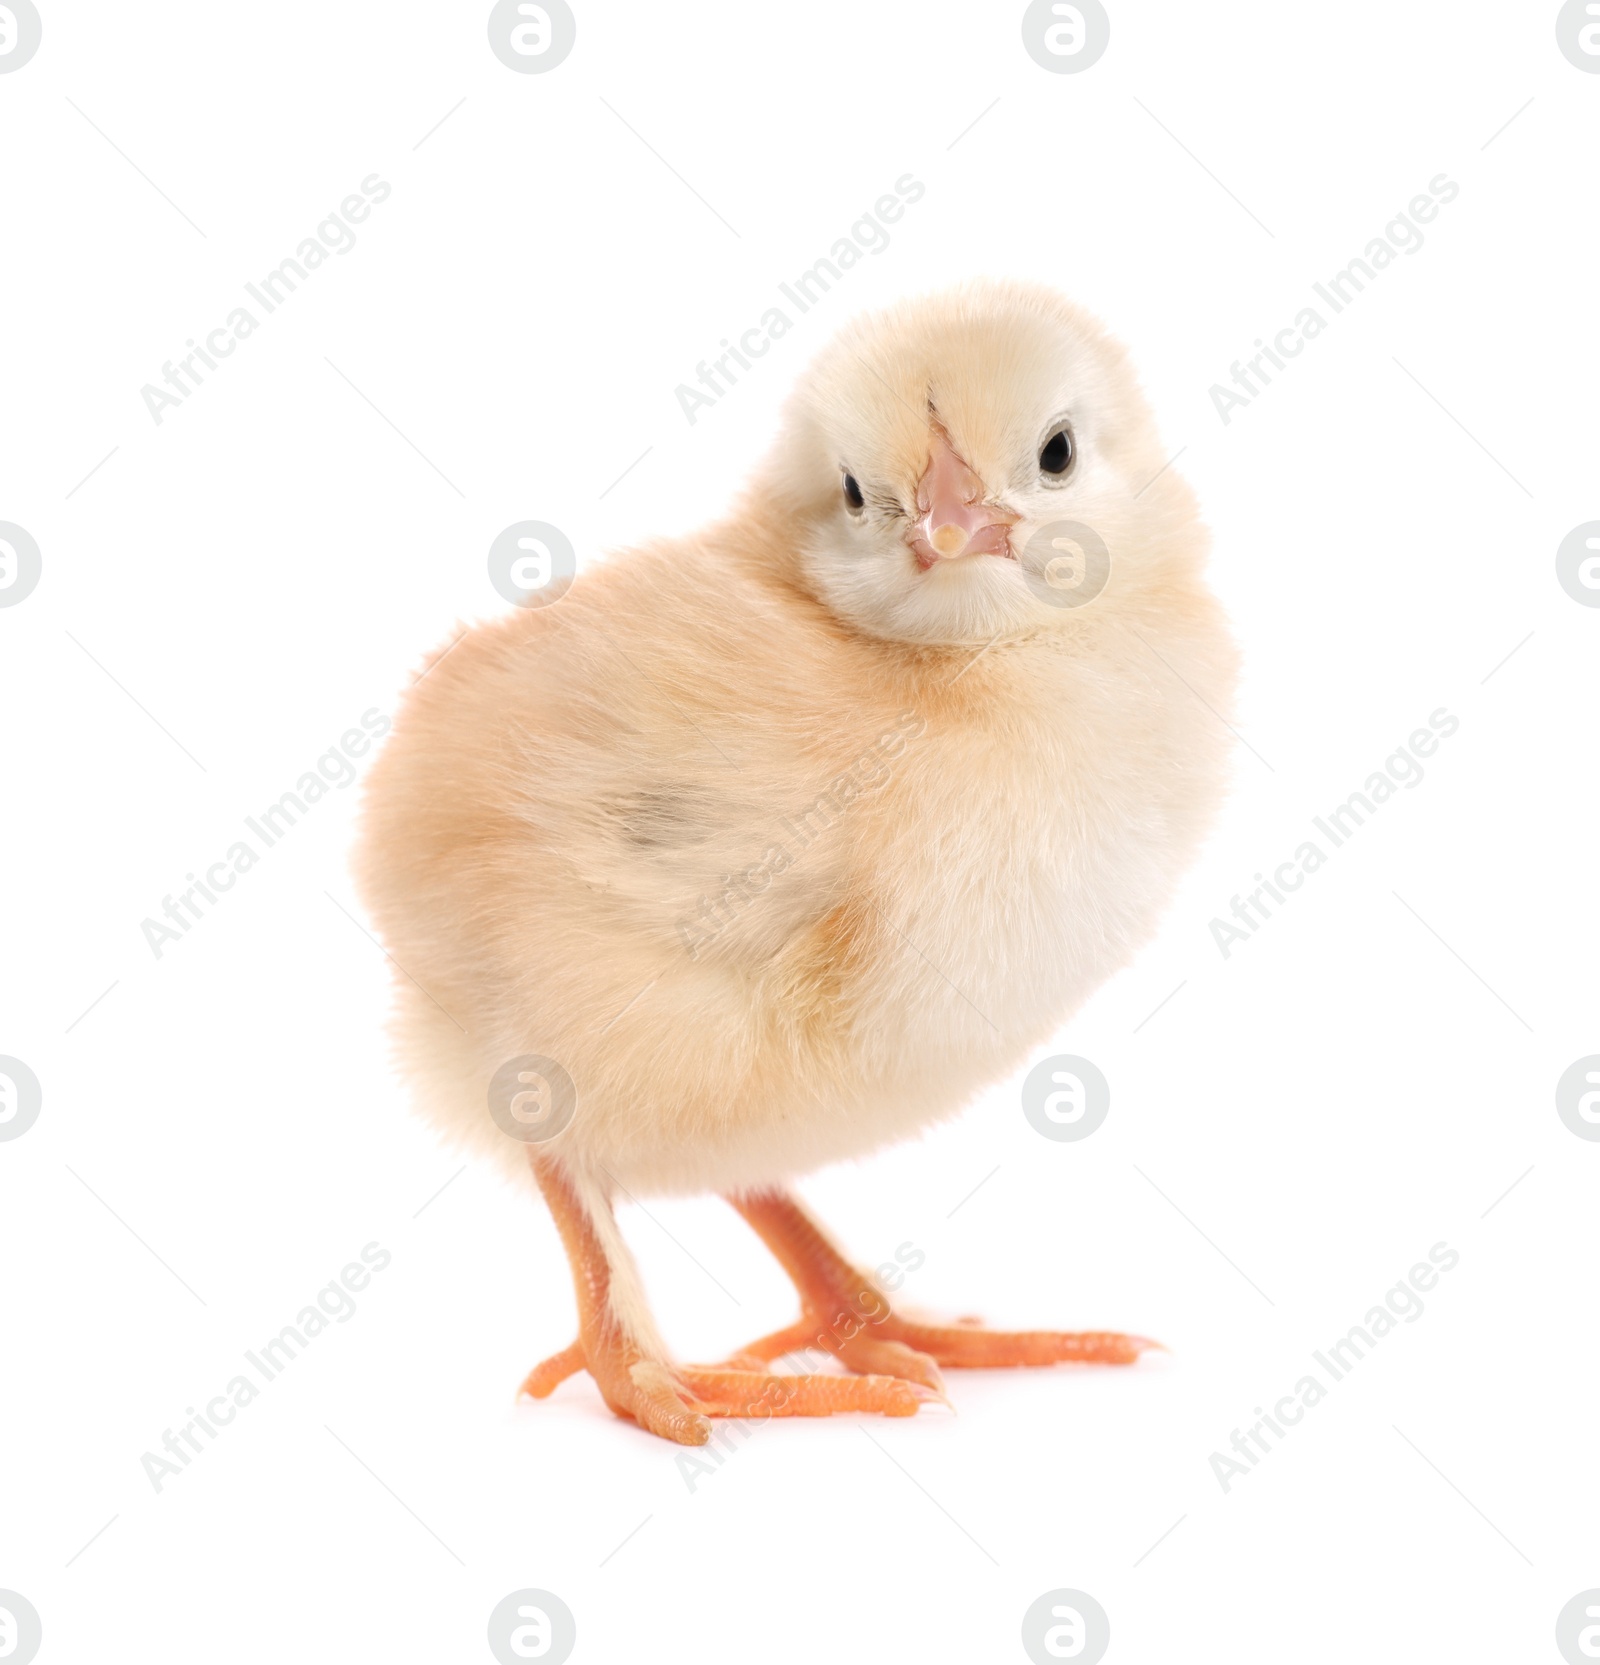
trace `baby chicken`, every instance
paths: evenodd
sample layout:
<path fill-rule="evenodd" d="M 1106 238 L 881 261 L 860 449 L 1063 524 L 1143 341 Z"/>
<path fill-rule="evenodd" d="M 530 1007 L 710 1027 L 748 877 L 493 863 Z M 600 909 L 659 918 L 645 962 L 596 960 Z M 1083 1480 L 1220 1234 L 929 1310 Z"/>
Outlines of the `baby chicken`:
<path fill-rule="evenodd" d="M 1202 574 L 1207 541 L 1190 491 L 1169 468 L 1125 353 L 1089 318 L 1047 289 L 985 281 L 862 319 L 827 347 L 793 394 L 778 441 L 727 518 L 693 536 L 634 549 L 583 573 L 561 599 L 469 630 L 414 683 L 368 780 L 358 870 L 364 900 L 395 961 L 397 1048 L 426 1116 L 539 1186 L 560 1230 L 576 1284 L 579 1338 L 528 1377 L 534 1397 L 586 1369 L 613 1411 L 668 1439 L 701 1444 L 715 1415 L 911 1412 L 942 1389 L 940 1367 L 1134 1361 L 1146 1341 L 1114 1333 L 999 1332 L 911 1323 L 845 1258 L 787 1188 L 798 1175 L 922 1131 L 1019 1067 L 1145 941 L 1216 808 L 1223 785 L 1236 651 Z M 715 1368 L 675 1364 L 656 1330 L 612 1209 L 620 1197 L 722 1192 L 797 1284 L 803 1317 Z M 856 1373 L 771 1374 L 769 1362 L 810 1348 Z"/>

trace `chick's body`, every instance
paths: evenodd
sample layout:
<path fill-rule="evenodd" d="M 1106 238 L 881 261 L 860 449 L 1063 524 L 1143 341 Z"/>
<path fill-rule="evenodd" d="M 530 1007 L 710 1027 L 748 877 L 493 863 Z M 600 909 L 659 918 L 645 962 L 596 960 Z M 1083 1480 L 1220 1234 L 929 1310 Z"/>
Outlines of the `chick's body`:
<path fill-rule="evenodd" d="M 729 518 L 699 535 L 626 553 L 584 574 L 561 601 L 471 630 L 414 684 L 370 778 L 361 871 L 366 902 L 399 968 L 397 1044 L 429 1116 L 524 1175 L 556 1176 L 610 1265 L 609 1325 L 638 1342 L 632 1379 L 661 1352 L 607 1213 L 613 1191 L 770 1193 L 805 1171 L 912 1134 L 1013 1070 L 1148 936 L 1219 799 L 1235 656 L 1200 572 L 1205 545 L 1186 486 L 1161 468 L 1160 447 L 1118 350 L 1065 304 L 1037 291 L 984 287 L 859 325 L 811 373 L 773 459 Z M 489 1081 L 508 1060 L 531 1053 L 557 1061 L 576 1085 L 576 1114 L 547 1144 L 509 1139 L 487 1112 Z M 1041 579 L 1037 534 L 1068 517 L 1111 549 L 1111 579 L 1087 606 L 1062 606 Z M 1074 459 L 1066 488 L 1025 482 L 1045 424 L 1069 419 Z M 955 559 L 942 554 L 961 515 L 992 521 Z M 614 1407 L 656 1426 L 620 1389 L 601 1383 Z"/>
<path fill-rule="evenodd" d="M 535 1052 L 560 1062 L 578 1086 L 578 1111 L 564 1139 L 572 1160 L 602 1164 L 631 1190 L 728 1190 L 771 1184 L 893 1139 L 960 1107 L 977 1087 L 1014 1069 L 1147 935 L 1186 854 L 1209 788 L 1215 718 L 1168 675 L 1137 635 L 1196 634 L 1206 616 L 1150 616 L 1111 627 L 1086 614 L 1082 630 L 964 656 L 892 655 L 736 561 L 736 542 L 767 530 L 746 524 L 608 565 L 552 610 L 522 613 L 467 636 L 415 689 L 372 779 L 372 835 L 383 842 L 386 887 L 368 897 L 395 959 L 415 978 L 398 1031 L 407 1056 L 431 1083 L 428 1106 L 526 1175 L 525 1153 L 485 1113 L 487 1081 L 508 1058 Z"/>

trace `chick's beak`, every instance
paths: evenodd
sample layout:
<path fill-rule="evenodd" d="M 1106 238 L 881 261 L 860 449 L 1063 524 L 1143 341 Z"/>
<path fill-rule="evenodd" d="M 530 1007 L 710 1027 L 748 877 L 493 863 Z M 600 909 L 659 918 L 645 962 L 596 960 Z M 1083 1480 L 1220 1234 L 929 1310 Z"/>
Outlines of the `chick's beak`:
<path fill-rule="evenodd" d="M 985 485 L 953 447 L 942 428 L 935 426 L 930 437 L 930 460 L 917 486 L 916 501 L 920 516 L 911 529 L 908 540 L 922 570 L 929 570 L 937 561 L 977 554 L 1011 556 L 1008 531 L 1018 518 L 1002 508 L 985 502 Z"/>

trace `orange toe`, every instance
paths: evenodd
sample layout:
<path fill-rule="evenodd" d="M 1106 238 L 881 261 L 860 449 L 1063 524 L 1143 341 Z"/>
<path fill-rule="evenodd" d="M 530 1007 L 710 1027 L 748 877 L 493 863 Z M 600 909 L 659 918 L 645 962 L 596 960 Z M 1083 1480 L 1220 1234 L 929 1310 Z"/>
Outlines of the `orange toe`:
<path fill-rule="evenodd" d="M 534 1367 L 522 1383 L 519 1394 L 535 1398 L 545 1398 L 563 1381 L 585 1368 L 585 1356 L 582 1342 L 580 1340 Z"/>
<path fill-rule="evenodd" d="M 912 1416 L 919 1409 L 920 1397 L 911 1383 L 893 1376 L 875 1375 L 836 1376 L 827 1374 L 783 1375 L 769 1372 L 685 1367 L 674 1372 L 697 1409 L 707 1415 L 763 1418 L 768 1415 L 817 1417 L 852 1411 L 894 1416 Z"/>
<path fill-rule="evenodd" d="M 904 1339 L 889 1339 L 864 1333 L 838 1345 L 838 1357 L 852 1371 L 896 1377 L 924 1388 L 947 1404 L 948 1400 L 938 1360 L 915 1343 Z"/>
<path fill-rule="evenodd" d="M 1143 1351 L 1160 1345 L 1144 1338 L 1114 1332 L 996 1331 L 966 1326 L 929 1326 L 892 1318 L 883 1327 L 896 1339 L 925 1354 L 947 1368 L 988 1368 L 1035 1367 L 1067 1362 L 1125 1365 L 1135 1362 Z"/>
<path fill-rule="evenodd" d="M 817 1343 L 816 1328 L 803 1320 L 760 1338 L 742 1347 L 727 1362 L 730 1367 L 741 1368 L 763 1365 L 790 1353 L 802 1353 Z"/>

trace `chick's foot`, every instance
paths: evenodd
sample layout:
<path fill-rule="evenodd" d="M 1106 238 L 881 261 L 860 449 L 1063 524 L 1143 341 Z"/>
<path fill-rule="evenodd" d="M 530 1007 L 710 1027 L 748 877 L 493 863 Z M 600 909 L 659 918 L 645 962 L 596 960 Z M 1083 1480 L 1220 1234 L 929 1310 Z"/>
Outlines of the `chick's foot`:
<path fill-rule="evenodd" d="M 611 1408 L 656 1434 L 689 1446 L 707 1443 L 711 1417 L 764 1420 L 768 1417 L 823 1416 L 852 1411 L 899 1417 L 915 1415 L 922 1397 L 903 1371 L 848 1376 L 778 1374 L 752 1361 L 735 1366 L 674 1366 L 639 1358 L 629 1361 L 621 1350 L 592 1367 L 581 1339 L 530 1371 L 520 1392 L 534 1398 L 546 1398 L 560 1382 L 583 1369 L 594 1376 Z"/>
<path fill-rule="evenodd" d="M 992 1368 L 1041 1366 L 1064 1362 L 1128 1365 L 1161 1343 L 1117 1332 L 993 1331 L 969 1319 L 950 1326 L 911 1321 L 894 1313 L 880 1290 L 843 1257 L 798 1201 L 777 1191 L 730 1199 L 786 1268 L 802 1299 L 803 1319 L 746 1347 L 729 1363 L 748 1366 L 792 1354 L 825 1353 L 838 1359 L 848 1370 L 900 1377 L 943 1397 L 942 1368 Z"/>

